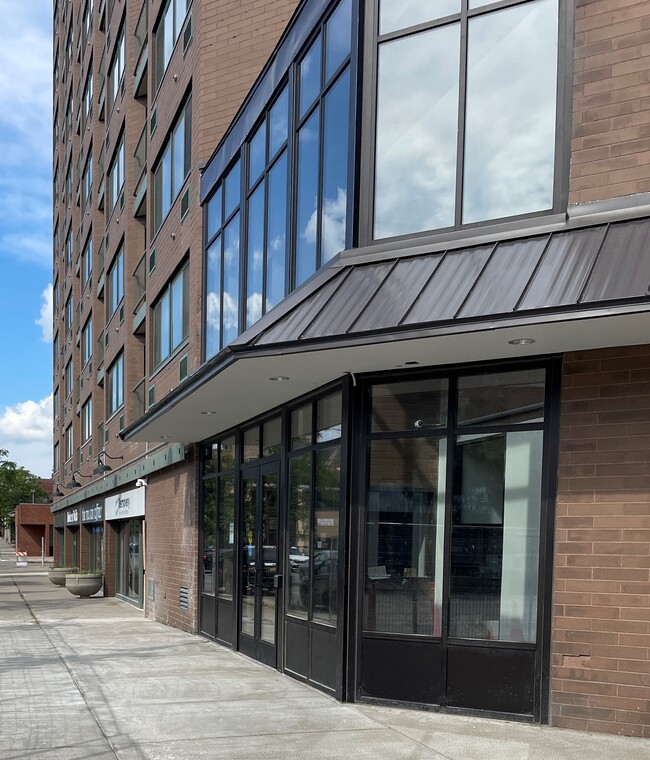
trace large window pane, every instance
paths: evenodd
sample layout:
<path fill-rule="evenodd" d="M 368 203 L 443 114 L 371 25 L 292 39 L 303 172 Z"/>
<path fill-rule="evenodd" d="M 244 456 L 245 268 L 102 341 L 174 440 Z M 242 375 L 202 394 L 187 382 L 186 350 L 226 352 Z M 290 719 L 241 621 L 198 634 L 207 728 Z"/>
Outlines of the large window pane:
<path fill-rule="evenodd" d="M 307 404 L 291 412 L 291 448 L 294 449 L 312 444 L 312 404 Z"/>
<path fill-rule="evenodd" d="M 184 296 L 188 279 L 186 267 L 175 279 L 172 283 L 171 288 L 172 314 L 171 312 L 171 350 L 174 350 L 185 339 L 187 332 L 187 323 L 185 320 L 186 304 Z"/>
<path fill-rule="evenodd" d="M 460 12 L 460 0 L 381 0 L 380 4 L 379 27 L 380 34 L 385 34 L 394 31 L 430 21 Z"/>
<path fill-rule="evenodd" d="M 513 432 L 460 437 L 457 442 L 455 461 L 455 479 L 452 520 L 450 598 L 450 636 L 481 639 L 532 642 L 536 640 L 540 517 L 541 501 L 542 431 Z"/>
<path fill-rule="evenodd" d="M 220 350 L 220 318 L 221 264 L 222 260 L 221 247 L 221 237 L 217 238 L 207 251 L 206 296 L 205 318 L 206 322 L 206 358 L 213 356 Z"/>
<path fill-rule="evenodd" d="M 255 134 L 250 141 L 249 146 L 249 188 L 253 186 L 266 166 L 266 121 L 263 121 Z"/>
<path fill-rule="evenodd" d="M 309 564 L 311 553 L 311 468 L 312 456 L 310 452 L 302 455 L 291 458 L 289 462 L 289 512 L 288 523 L 290 575 L 289 582 L 289 614 L 307 619 L 309 603 Z"/>
<path fill-rule="evenodd" d="M 459 79 L 459 52 L 460 24 L 453 24 L 380 45 L 379 49 L 374 230 L 376 239 L 450 226 L 454 225 Z"/>
<path fill-rule="evenodd" d="M 475 375 L 458 378 L 458 425 L 489 425 L 540 422 L 544 419 L 545 369 L 534 369 L 522 371 Z"/>
<path fill-rule="evenodd" d="M 348 68 L 334 86 L 325 99 L 325 117 L 323 141 L 323 194 L 321 216 L 322 232 L 321 265 L 345 248 L 346 237 L 348 150 L 349 87 L 350 77 Z"/>
<path fill-rule="evenodd" d="M 185 176 L 185 118 L 183 113 L 180 118 L 178 123 L 174 130 L 172 138 L 173 168 L 173 173 L 172 200 L 180 192 Z"/>
<path fill-rule="evenodd" d="M 221 598 L 233 599 L 235 531 L 234 527 L 235 511 L 235 485 L 234 476 L 222 476 L 219 480 L 219 499 L 217 520 L 218 574 L 217 578 L 218 582 L 217 592 Z"/>
<path fill-rule="evenodd" d="M 207 204 L 207 234 L 208 240 L 211 240 L 221 227 L 222 221 L 222 196 L 221 185 Z"/>
<path fill-rule="evenodd" d="M 272 159 L 288 138 L 288 91 L 286 87 L 285 88 L 274 104 L 269 113 L 269 159 Z"/>
<path fill-rule="evenodd" d="M 446 453 L 446 440 L 437 438 L 373 440 L 370 445 L 370 470 L 366 522 L 366 573 L 364 603 L 364 628 L 369 631 L 440 636 L 441 627 Z"/>
<path fill-rule="evenodd" d="M 316 255 L 319 161 L 319 126 L 320 110 L 318 107 L 298 134 L 298 177 L 296 218 L 297 222 L 296 261 L 296 287 L 306 280 L 316 269 Z"/>
<path fill-rule="evenodd" d="M 338 600 L 339 534 L 340 486 L 340 446 L 321 450 L 316 453 L 316 493 L 314 519 L 314 541 L 312 577 L 312 618 L 320 622 L 335 625 L 337 620 Z"/>
<path fill-rule="evenodd" d="M 342 394 L 338 392 L 318 400 L 317 405 L 316 443 L 320 443 L 341 437 L 342 411 Z"/>
<path fill-rule="evenodd" d="M 247 285 L 246 306 L 246 327 L 249 327 L 261 318 L 263 311 L 264 240 L 264 198 L 265 186 L 263 181 L 248 201 L 248 241 L 246 287 Z"/>
<path fill-rule="evenodd" d="M 226 178 L 225 183 L 225 207 L 224 212 L 226 220 L 239 204 L 241 191 L 241 168 L 240 161 L 237 161 Z"/>
<path fill-rule="evenodd" d="M 551 208 L 554 172 L 558 15 L 557 0 L 538 0 L 470 19 L 468 34 L 468 60 L 463 219 L 466 223 L 543 210 Z"/>
<path fill-rule="evenodd" d="M 203 530 L 202 579 L 202 593 L 207 594 L 214 595 L 215 591 L 215 580 L 214 576 L 215 568 L 215 524 L 216 502 L 216 480 L 204 480 L 203 518 Z"/>
<path fill-rule="evenodd" d="M 273 167 L 269 173 L 267 255 L 266 294 L 266 312 L 283 299 L 285 295 L 286 263 L 287 194 L 287 157 L 286 150 Z"/>
<path fill-rule="evenodd" d="M 426 379 L 374 385 L 372 389 L 372 417 L 371 432 L 404 431 L 432 428 L 445 425 L 447 420 L 448 394 L 448 381 L 444 379 Z"/>
<path fill-rule="evenodd" d="M 224 237 L 224 281 L 223 304 L 223 346 L 227 345 L 239 335 L 239 214 L 237 214 L 225 230 Z"/>

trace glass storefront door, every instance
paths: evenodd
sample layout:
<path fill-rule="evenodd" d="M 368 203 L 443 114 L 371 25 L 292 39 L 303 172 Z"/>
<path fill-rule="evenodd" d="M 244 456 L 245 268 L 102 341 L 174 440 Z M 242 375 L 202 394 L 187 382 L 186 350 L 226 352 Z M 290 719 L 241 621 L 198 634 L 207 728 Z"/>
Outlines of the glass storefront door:
<path fill-rule="evenodd" d="M 139 606 L 143 605 L 143 568 L 142 541 L 143 523 L 142 519 L 137 518 L 120 522 L 118 547 L 119 548 L 117 590 L 119 595 Z"/>
<path fill-rule="evenodd" d="M 241 503 L 241 534 L 243 542 L 240 571 L 241 602 L 239 621 L 239 647 L 241 651 L 272 666 L 276 666 L 278 578 L 281 574 L 278 540 L 278 499 L 279 471 L 276 463 L 245 469 L 242 474 Z"/>

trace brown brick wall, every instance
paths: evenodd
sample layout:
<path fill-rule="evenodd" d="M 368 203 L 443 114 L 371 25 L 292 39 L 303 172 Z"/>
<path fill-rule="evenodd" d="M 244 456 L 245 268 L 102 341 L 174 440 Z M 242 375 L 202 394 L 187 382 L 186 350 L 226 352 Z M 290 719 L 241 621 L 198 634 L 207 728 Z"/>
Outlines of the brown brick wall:
<path fill-rule="evenodd" d="M 552 724 L 569 728 L 650 737 L 650 345 L 567 354 L 564 366 L 557 510 L 552 661 Z"/>
<path fill-rule="evenodd" d="M 15 517 L 16 535 L 16 551 L 27 551 L 28 556 L 41 556 L 41 538 L 45 538 L 45 553 L 47 557 L 53 549 L 50 545 L 50 527 L 53 522 L 53 516 L 50 509 L 50 505 L 44 504 L 20 504 L 16 509 Z"/>
<path fill-rule="evenodd" d="M 575 24 L 573 121 L 570 192 L 570 203 L 581 203 L 650 191 L 650 4 L 645 0 L 576 0 Z"/>
<path fill-rule="evenodd" d="M 184 462 L 149 476 L 146 498 L 145 608 L 147 616 L 157 621 L 190 632 L 197 632 L 198 605 L 197 594 L 198 525 L 198 467 L 196 457 L 191 451 Z M 179 605 L 179 595 L 181 586 L 189 589 L 189 610 L 182 610 Z M 155 590 L 153 600 L 146 595 L 151 583 Z"/>

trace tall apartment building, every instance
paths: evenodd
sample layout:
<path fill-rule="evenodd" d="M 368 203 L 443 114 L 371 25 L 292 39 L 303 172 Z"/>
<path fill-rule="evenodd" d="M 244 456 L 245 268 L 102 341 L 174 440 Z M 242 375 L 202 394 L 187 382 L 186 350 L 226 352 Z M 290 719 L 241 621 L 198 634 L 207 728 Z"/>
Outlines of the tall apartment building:
<path fill-rule="evenodd" d="M 650 737 L 650 119 L 648 41 L 650 10 L 643 0 L 400 0 L 306 0 L 268 3 L 254 0 L 82 3 L 55 4 L 55 223 L 54 472 L 60 489 L 54 506 L 55 548 L 60 562 L 104 569 L 106 591 L 142 607 L 146 616 L 216 640 L 344 700 L 378 701 L 510 717 L 568 727 Z"/>

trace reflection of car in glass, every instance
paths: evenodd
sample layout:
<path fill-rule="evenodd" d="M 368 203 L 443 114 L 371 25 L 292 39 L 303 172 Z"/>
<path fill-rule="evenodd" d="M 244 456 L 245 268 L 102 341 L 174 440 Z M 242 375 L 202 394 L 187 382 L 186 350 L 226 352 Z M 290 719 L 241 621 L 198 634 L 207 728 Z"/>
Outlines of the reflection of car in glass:
<path fill-rule="evenodd" d="M 277 572 L 277 550 L 275 546 L 263 546 L 263 561 L 262 586 L 267 589 L 274 589 L 274 578 Z M 245 587 L 252 588 L 255 582 L 256 572 L 256 550 L 254 546 L 245 545 L 243 548 L 243 555 L 244 559 L 243 563 L 244 581 Z"/>
<path fill-rule="evenodd" d="M 303 552 L 295 546 L 291 546 L 289 549 L 289 558 L 290 566 L 292 570 L 297 570 L 302 566 L 309 561 L 309 556 Z"/>
<path fill-rule="evenodd" d="M 213 566 L 214 556 L 214 547 L 206 547 L 203 552 L 203 565 L 204 571 L 211 571 Z"/>
<path fill-rule="evenodd" d="M 312 578 L 313 598 L 313 607 L 332 608 L 336 606 L 337 581 L 338 573 L 338 551 L 324 550 L 315 554 Z M 309 564 L 306 563 L 300 567 L 301 582 L 300 580 L 299 595 L 301 604 L 306 609 L 309 603 Z"/>

